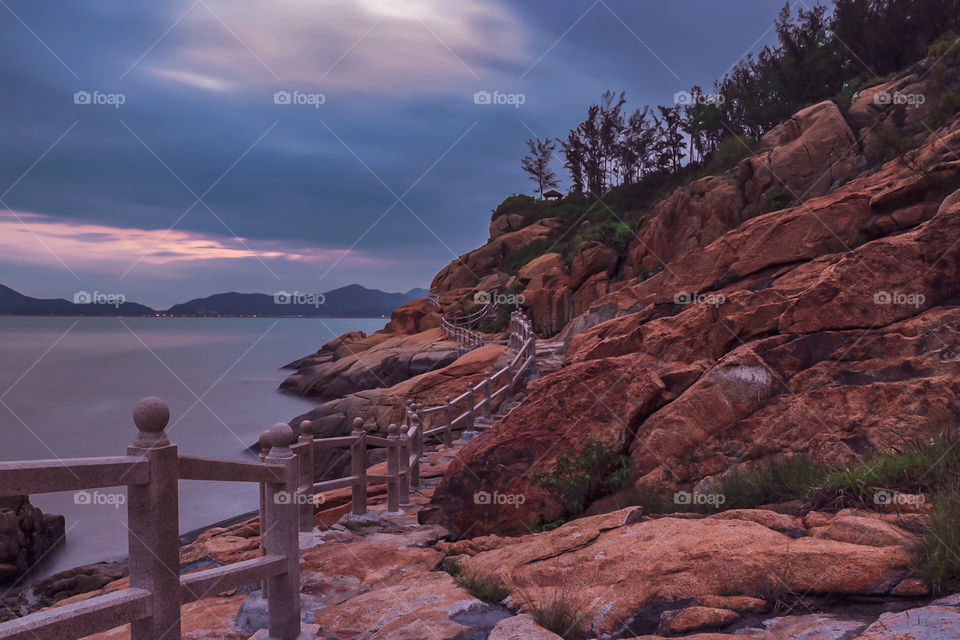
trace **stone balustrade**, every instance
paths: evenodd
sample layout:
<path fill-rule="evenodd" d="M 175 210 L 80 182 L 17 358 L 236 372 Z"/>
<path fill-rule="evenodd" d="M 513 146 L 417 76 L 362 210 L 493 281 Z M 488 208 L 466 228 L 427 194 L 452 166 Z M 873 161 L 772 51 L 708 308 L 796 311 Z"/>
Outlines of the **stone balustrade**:
<path fill-rule="evenodd" d="M 294 640 L 300 636 L 300 603 L 299 594 L 300 462 L 292 447 L 295 441 L 293 432 L 287 424 L 277 424 L 260 437 L 266 450 L 261 463 L 210 459 L 181 455 L 164 433 L 171 413 L 159 398 L 146 398 L 137 404 L 132 415 L 138 434 L 124 456 L 65 460 L 47 460 L 0 463 L 0 496 L 127 487 L 129 587 L 73 604 L 42 611 L 0 624 L 0 640 L 73 640 L 130 623 L 132 640 L 157 640 L 181 637 L 181 605 L 232 589 L 263 581 L 269 593 L 269 636 L 278 640 Z M 259 558 L 180 576 L 178 480 L 208 480 L 259 484 L 261 495 L 260 515 L 263 555 Z"/>

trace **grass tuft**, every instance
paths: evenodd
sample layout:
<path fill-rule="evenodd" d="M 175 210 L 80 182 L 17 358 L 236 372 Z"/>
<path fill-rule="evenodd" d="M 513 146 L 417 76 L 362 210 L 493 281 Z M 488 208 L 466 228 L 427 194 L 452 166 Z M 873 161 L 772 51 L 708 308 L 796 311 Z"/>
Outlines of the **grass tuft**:
<path fill-rule="evenodd" d="M 552 595 L 544 598 L 535 598 L 525 589 L 520 589 L 521 597 L 531 616 L 537 624 L 566 640 L 582 640 L 586 637 L 585 618 L 586 614 L 575 605 L 569 588 L 565 586 L 554 590 Z"/>

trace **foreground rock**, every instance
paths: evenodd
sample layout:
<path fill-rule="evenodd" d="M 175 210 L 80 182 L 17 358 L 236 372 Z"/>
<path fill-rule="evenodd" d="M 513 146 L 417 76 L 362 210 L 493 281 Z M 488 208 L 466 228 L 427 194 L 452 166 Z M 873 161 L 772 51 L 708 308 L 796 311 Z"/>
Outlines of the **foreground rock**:
<path fill-rule="evenodd" d="M 798 520 L 789 534 L 760 523 L 781 521 L 779 514 L 757 510 L 701 518 L 673 517 L 639 519 L 635 508 L 579 519 L 550 532 L 489 541 L 494 548 L 473 552 L 485 539 L 440 545 L 447 554 L 463 554 L 459 563 L 464 573 L 503 584 L 511 591 L 511 598 L 523 611 L 561 597 L 571 610 L 581 612 L 593 634 L 650 633 L 658 629 L 677 633 L 726 626 L 741 617 L 739 612 L 758 611 L 765 606 L 756 599 L 771 600 L 791 594 L 886 595 L 908 576 L 911 560 L 908 550 L 912 537 L 894 524 L 875 520 L 902 542 L 879 546 L 812 536 Z"/>

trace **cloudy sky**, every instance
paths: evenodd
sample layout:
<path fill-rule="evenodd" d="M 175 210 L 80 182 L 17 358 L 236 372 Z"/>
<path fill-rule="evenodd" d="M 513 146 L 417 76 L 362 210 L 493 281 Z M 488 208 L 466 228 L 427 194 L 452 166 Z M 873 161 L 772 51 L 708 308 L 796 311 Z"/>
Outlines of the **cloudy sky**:
<path fill-rule="evenodd" d="M 673 104 L 673 94 L 696 84 L 709 86 L 747 52 L 773 40 L 772 24 L 781 0 L 532 0 L 524 2 L 477 0 L 0 0 L 0 282 L 32 296 L 70 298 L 78 290 L 112 292 L 158 307 L 220 291 L 326 291 L 352 282 L 396 292 L 427 284 L 442 265 L 486 241 L 490 210 L 507 194 L 532 190 L 519 168 L 525 137 L 563 136 L 605 89 L 626 90 L 630 109 L 649 103 Z M 475 93 L 521 94 L 518 104 L 476 104 Z"/>

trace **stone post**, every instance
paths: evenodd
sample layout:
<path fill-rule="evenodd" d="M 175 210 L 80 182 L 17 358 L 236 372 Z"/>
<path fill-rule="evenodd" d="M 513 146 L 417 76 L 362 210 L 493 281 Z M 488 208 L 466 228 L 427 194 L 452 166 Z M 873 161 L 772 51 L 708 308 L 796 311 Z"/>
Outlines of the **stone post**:
<path fill-rule="evenodd" d="M 475 409 L 475 390 L 473 386 L 468 383 L 466 389 L 467 395 L 466 399 L 468 416 L 466 422 L 466 429 L 471 431 L 474 429 Z"/>
<path fill-rule="evenodd" d="M 483 414 L 485 418 L 489 419 L 492 415 L 492 400 L 491 377 L 490 373 L 486 371 L 483 386 L 484 401 L 485 399 Z"/>
<path fill-rule="evenodd" d="M 312 531 L 315 509 L 313 485 L 314 471 L 314 449 L 312 431 L 312 422 L 305 420 L 301 422 L 299 430 L 300 434 L 297 443 L 293 448 L 297 461 L 298 475 L 298 482 L 300 489 L 300 493 L 298 497 L 299 517 L 299 531 L 308 533 Z"/>
<path fill-rule="evenodd" d="M 400 430 L 398 441 L 399 459 L 399 492 L 401 505 L 410 505 L 410 500 L 411 472 L 410 468 L 411 446 L 411 441 L 407 429 L 404 428 Z"/>
<path fill-rule="evenodd" d="M 452 407 L 449 396 L 446 396 L 444 400 L 444 424 L 445 428 L 442 437 L 444 446 L 449 447 L 452 445 L 452 418 L 453 420 L 452 411 Z"/>
<path fill-rule="evenodd" d="M 351 447 L 351 475 L 356 476 L 359 480 L 352 488 L 352 513 L 357 516 L 365 515 L 367 508 L 367 453 L 366 432 L 363 428 L 363 420 L 359 417 L 354 420 L 352 435 L 357 439 Z"/>
<path fill-rule="evenodd" d="M 410 483 L 411 487 L 420 488 L 420 460 L 423 454 L 423 429 L 424 429 L 421 403 L 411 405 L 412 413 L 412 425 L 415 429 L 413 437 L 411 441 L 411 457 L 415 458 L 410 470 Z"/>
<path fill-rule="evenodd" d="M 259 523 L 261 534 L 265 529 L 265 525 L 267 516 L 266 503 L 267 498 L 266 491 L 266 485 L 262 483 L 258 485 L 259 491 Z M 259 459 L 261 463 L 265 462 L 271 447 L 269 439 L 269 429 L 260 435 L 258 442 L 260 448 Z M 261 595 L 262 599 L 267 600 L 269 587 L 267 579 L 261 582 Z M 261 535 L 260 550 L 261 548 L 261 555 L 266 555 L 265 536 Z"/>
<path fill-rule="evenodd" d="M 389 442 L 387 453 L 388 497 L 388 512 L 398 512 L 400 508 L 399 477 L 399 458 L 398 427 L 394 424 L 390 424 L 388 428 L 388 434 L 387 439 Z"/>
<path fill-rule="evenodd" d="M 138 430 L 134 444 L 127 448 L 127 455 L 144 457 L 149 461 L 150 476 L 149 483 L 128 486 L 128 534 L 130 587 L 148 590 L 151 594 L 150 617 L 131 623 L 131 640 L 161 640 L 165 638 L 181 638 L 180 604 L 178 492 L 178 449 L 170 443 L 164 431 L 169 421 L 170 414 L 167 405 L 160 398 L 150 397 L 139 401 L 133 410 L 133 420 Z"/>
<path fill-rule="evenodd" d="M 301 611 L 299 573 L 299 511 L 296 498 L 298 483 L 298 472 L 296 456 L 290 449 L 295 440 L 294 432 L 287 424 L 279 423 L 270 429 L 266 438 L 271 447 L 265 460 L 267 464 L 283 466 L 284 470 L 281 480 L 266 484 L 266 522 L 261 524 L 262 537 L 266 538 L 267 555 L 284 557 L 286 561 L 286 572 L 268 579 L 270 597 L 269 602 L 268 621 L 269 637 L 274 640 L 296 640 L 300 633 L 300 619 Z"/>

